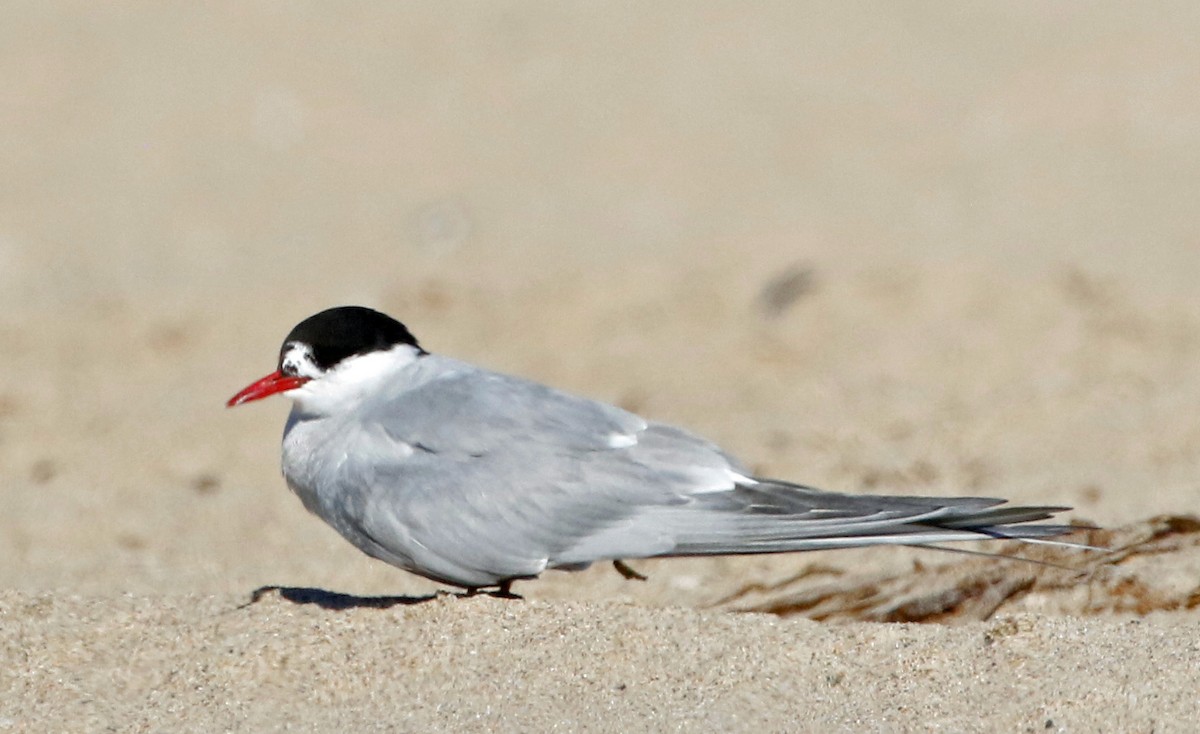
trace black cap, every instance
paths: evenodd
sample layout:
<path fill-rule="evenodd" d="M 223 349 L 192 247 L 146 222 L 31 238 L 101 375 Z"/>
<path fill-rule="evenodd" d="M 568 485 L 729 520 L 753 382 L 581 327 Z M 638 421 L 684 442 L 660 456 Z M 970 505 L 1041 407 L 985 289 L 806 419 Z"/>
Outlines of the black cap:
<path fill-rule="evenodd" d="M 289 344 L 300 343 L 310 346 L 314 360 L 321 369 L 327 370 L 350 356 L 365 354 L 376 351 L 384 351 L 401 344 L 412 346 L 421 354 L 425 353 L 407 328 L 400 322 L 380 312 L 362 306 L 343 306 L 325 310 L 307 318 L 295 326 L 285 340 L 280 353 L 280 368 Z"/>

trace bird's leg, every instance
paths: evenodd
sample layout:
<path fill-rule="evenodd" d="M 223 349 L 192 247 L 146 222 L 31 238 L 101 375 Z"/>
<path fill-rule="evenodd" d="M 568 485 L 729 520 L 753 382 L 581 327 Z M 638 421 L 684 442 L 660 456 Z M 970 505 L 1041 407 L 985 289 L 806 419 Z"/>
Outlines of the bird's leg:
<path fill-rule="evenodd" d="M 615 570 L 628 580 L 635 580 L 644 581 L 649 580 L 647 576 L 637 571 L 631 567 L 622 560 L 614 558 L 613 563 Z"/>
<path fill-rule="evenodd" d="M 509 578 L 503 581 L 498 585 L 498 589 L 494 594 L 495 597 L 509 599 L 523 599 L 523 597 L 511 591 L 511 585 L 516 579 Z"/>

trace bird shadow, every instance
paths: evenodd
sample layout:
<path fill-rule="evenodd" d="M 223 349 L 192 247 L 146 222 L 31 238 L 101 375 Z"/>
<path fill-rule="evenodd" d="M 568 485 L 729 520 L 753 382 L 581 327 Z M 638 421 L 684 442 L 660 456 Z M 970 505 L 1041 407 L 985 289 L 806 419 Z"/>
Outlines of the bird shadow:
<path fill-rule="evenodd" d="M 397 606 L 411 606 L 431 602 L 443 597 L 468 598 L 474 596 L 491 596 L 501 598 L 521 598 L 513 594 L 505 595 L 491 591 L 468 591 L 460 592 L 440 591 L 421 596 L 360 596 L 307 587 L 291 587 L 272 585 L 255 588 L 247 602 L 236 608 L 243 609 L 257 603 L 270 594 L 275 593 L 281 598 L 298 605 L 315 605 L 324 609 L 338 611 L 352 609 L 387 609 Z"/>
<path fill-rule="evenodd" d="M 438 593 L 422 596 L 360 596 L 329 591 L 317 588 L 267 585 L 257 588 L 252 592 L 248 601 L 237 608 L 242 609 L 257 603 L 270 594 L 277 593 L 280 598 L 299 605 L 315 605 L 328 610 L 369 609 L 386 609 L 396 606 L 404 606 L 420 604 L 432 601 L 438 598 Z"/>

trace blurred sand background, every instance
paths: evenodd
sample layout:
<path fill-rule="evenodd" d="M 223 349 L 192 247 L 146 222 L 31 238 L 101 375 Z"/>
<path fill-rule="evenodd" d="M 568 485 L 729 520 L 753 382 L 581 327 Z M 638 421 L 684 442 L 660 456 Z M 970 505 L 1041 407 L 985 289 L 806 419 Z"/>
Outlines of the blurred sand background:
<path fill-rule="evenodd" d="M 8 3 L 0 16 L 0 731 L 268 731 L 277 730 L 1190 731 L 1200 706 L 1200 532 L 1185 516 L 1200 507 L 1200 46 L 1200 8 L 1193 3 L 672 3 L 113 3 Z M 273 368 L 279 341 L 304 315 L 337 303 L 370 304 L 404 320 L 426 347 L 610 401 L 713 437 L 761 473 L 846 491 L 989 495 L 1074 506 L 1073 518 L 1123 530 L 1092 539 L 1125 549 L 1071 571 L 911 550 L 635 563 L 651 580 L 627 582 L 607 567 L 517 584 L 528 602 L 453 598 L 399 605 L 369 597 L 426 594 L 436 587 L 362 556 L 301 507 L 279 478 L 278 447 L 286 400 L 225 411 L 228 395 Z M 882 624 L 861 619 L 933 619 L 951 624 Z M 240 608 L 264 584 L 289 588 Z M 730 608 L 801 612 L 790 616 L 730 613 Z"/>

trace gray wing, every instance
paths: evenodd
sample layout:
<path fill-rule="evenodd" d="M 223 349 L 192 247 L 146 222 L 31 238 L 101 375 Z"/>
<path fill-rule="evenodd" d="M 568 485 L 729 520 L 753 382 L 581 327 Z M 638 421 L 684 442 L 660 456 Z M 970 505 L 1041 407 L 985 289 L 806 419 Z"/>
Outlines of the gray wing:
<path fill-rule="evenodd" d="M 412 453 L 392 464 L 356 462 L 370 467 L 371 475 L 350 480 L 366 491 L 357 521 L 380 549 L 405 548 L 408 564 L 384 558 L 432 577 L 463 586 L 487 586 L 509 578 L 535 576 L 547 567 L 579 567 L 597 560 L 659 556 L 781 552 L 885 543 L 909 544 L 993 537 L 1039 537 L 1063 532 L 1060 526 L 1009 527 L 1013 524 L 1045 519 L 1060 508 L 998 508 L 999 499 L 862 496 L 829 493 L 789 483 L 751 478 L 715 445 L 677 428 L 651 423 L 625 411 L 530 382 L 463 366 L 399 394 L 369 417 L 390 440 L 408 445 Z"/>
<path fill-rule="evenodd" d="M 366 422 L 378 424 L 398 440 L 444 455 L 480 455 L 511 448 L 516 441 L 583 451 L 604 449 L 615 443 L 629 442 L 648 425 L 643 418 L 613 406 L 565 393 L 534 382 L 477 368 L 465 363 L 435 355 L 424 356 L 411 382 L 397 386 L 396 392 L 365 415 Z"/>

